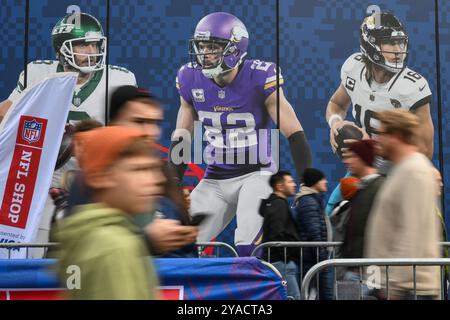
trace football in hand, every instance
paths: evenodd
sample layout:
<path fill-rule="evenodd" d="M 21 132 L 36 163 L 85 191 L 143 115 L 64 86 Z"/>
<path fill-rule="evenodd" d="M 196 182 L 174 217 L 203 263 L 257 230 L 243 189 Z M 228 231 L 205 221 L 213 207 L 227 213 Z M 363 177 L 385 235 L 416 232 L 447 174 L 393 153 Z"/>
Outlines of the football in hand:
<path fill-rule="evenodd" d="M 337 144 L 337 148 L 336 153 L 341 159 L 343 157 L 342 150 L 342 148 L 347 148 L 348 146 L 344 141 L 349 139 L 360 140 L 364 137 L 362 133 L 359 129 L 352 125 L 347 124 L 338 129 L 338 133 L 335 136 L 335 140 Z"/>

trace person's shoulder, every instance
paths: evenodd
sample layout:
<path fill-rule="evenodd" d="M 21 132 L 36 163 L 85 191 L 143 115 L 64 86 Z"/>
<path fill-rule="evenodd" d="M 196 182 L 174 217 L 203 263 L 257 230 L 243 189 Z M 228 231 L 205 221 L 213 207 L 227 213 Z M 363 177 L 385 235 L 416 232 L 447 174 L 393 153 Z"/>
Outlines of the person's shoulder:
<path fill-rule="evenodd" d="M 314 205 L 317 203 L 318 197 L 317 199 L 317 194 L 314 193 L 311 193 L 302 195 L 299 197 L 298 202 L 299 206 L 307 206 Z"/>
<path fill-rule="evenodd" d="M 28 63 L 27 67 L 27 71 L 28 75 L 35 76 L 45 77 L 45 76 L 56 73 L 59 65 L 58 61 L 50 60 L 36 60 L 29 63 Z"/>
<path fill-rule="evenodd" d="M 278 213 L 280 209 L 283 209 L 284 207 L 288 207 L 287 201 L 279 197 L 273 197 L 262 201 L 261 205 L 266 209 L 271 212 L 274 213 Z"/>
<path fill-rule="evenodd" d="M 429 175 L 431 172 L 432 165 L 430 161 L 423 153 L 416 152 L 398 164 L 398 169 L 397 171 L 403 175 L 407 175 L 408 179 L 412 179 L 416 175 Z"/>
<path fill-rule="evenodd" d="M 97 247 L 97 250 L 100 255 L 122 252 L 126 252 L 127 250 L 131 250 L 135 252 L 140 248 L 141 242 L 144 240 L 133 230 L 130 223 L 113 223 L 97 227 L 93 232 L 90 232 L 90 242 Z M 130 224 L 130 227 L 126 226 Z"/>
<path fill-rule="evenodd" d="M 113 65 L 109 65 L 108 68 L 109 78 L 113 83 L 123 85 L 136 85 L 136 79 L 134 73 L 126 68 L 121 66 Z"/>
<path fill-rule="evenodd" d="M 198 72 L 202 71 L 193 67 L 192 63 L 186 63 L 179 68 L 177 72 L 177 78 L 182 81 L 191 79 L 197 71 Z"/>
<path fill-rule="evenodd" d="M 194 66 L 190 63 L 186 63 L 179 68 L 177 72 L 176 81 L 176 85 L 178 89 L 181 85 L 182 86 L 184 87 L 189 85 L 193 82 L 195 74 L 199 72 L 201 72 L 201 70 L 194 68 Z"/>
<path fill-rule="evenodd" d="M 265 61 L 257 59 L 248 59 L 243 62 L 244 66 L 243 67 L 246 71 L 251 73 L 256 76 L 260 77 L 264 79 L 266 79 L 269 77 L 276 79 L 275 78 L 277 74 L 277 67 L 276 63 L 269 61 Z M 281 79 L 282 77 L 280 70 L 280 69 L 278 69 L 278 73 L 280 77 Z"/>
<path fill-rule="evenodd" d="M 428 82 L 425 77 L 410 68 L 407 67 L 403 70 L 402 70 L 400 75 L 398 75 L 397 84 L 393 86 L 391 90 L 398 93 L 400 96 L 406 99 L 413 97 L 419 94 L 423 94 L 427 95 L 427 92 L 431 94 Z"/>
<path fill-rule="evenodd" d="M 248 79 L 252 83 L 262 87 L 266 93 L 271 93 L 277 86 L 277 84 L 282 85 L 284 84 L 283 76 L 280 68 L 274 62 L 266 61 L 255 59 L 248 59 L 244 61 L 243 72 L 249 75 Z"/>
<path fill-rule="evenodd" d="M 347 58 L 343 64 L 341 68 L 341 73 L 350 76 L 354 77 L 360 74 L 365 65 L 363 61 L 363 57 L 361 53 L 357 52 L 358 53 L 354 53 Z"/>

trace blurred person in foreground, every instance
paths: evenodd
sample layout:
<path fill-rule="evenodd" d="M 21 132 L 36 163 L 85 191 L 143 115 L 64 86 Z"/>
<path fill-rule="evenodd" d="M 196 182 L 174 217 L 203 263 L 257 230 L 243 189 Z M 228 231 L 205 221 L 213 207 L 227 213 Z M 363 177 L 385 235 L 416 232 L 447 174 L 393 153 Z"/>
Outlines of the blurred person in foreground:
<path fill-rule="evenodd" d="M 152 253 L 164 257 L 199 257 L 195 244 L 198 233 L 198 227 L 189 225 L 190 218 L 183 190 L 176 180 L 175 175 L 165 162 L 162 169 L 167 181 L 163 196 L 148 213 L 133 217 L 134 221 L 139 227 L 144 229 L 146 239 Z M 161 129 L 160 125 L 164 118 L 163 109 L 157 97 L 145 89 L 132 86 L 123 86 L 118 88 L 113 93 L 109 113 L 110 125 L 129 127 L 139 129 L 145 136 L 149 143 L 157 143 L 161 135 Z"/>
<path fill-rule="evenodd" d="M 156 255 L 194 257 L 198 256 L 194 245 L 198 232 L 198 227 L 187 225 L 190 218 L 181 187 L 174 182 L 174 178 L 168 166 L 164 164 L 162 169 L 167 181 L 165 186 L 164 197 L 152 205 L 147 212 L 133 217 L 133 221 L 136 225 L 144 230 L 145 238 L 152 254 Z M 162 107 L 158 99 L 145 89 L 132 86 L 122 86 L 113 91 L 109 111 L 110 126 L 121 126 L 140 130 L 147 143 L 157 143 L 161 134 L 160 124 L 163 119 L 163 112 Z M 91 201 L 89 188 L 84 182 L 80 175 L 72 185 L 68 215 L 72 214 L 77 205 L 89 203 Z M 154 220 L 153 216 L 156 209 L 160 212 Z"/>
<path fill-rule="evenodd" d="M 67 291 L 72 299 L 156 299 L 158 281 L 145 243 L 139 235 L 140 231 L 131 221 L 131 217 L 142 212 L 147 212 L 151 206 L 163 194 L 165 179 L 161 170 L 162 162 L 154 149 L 150 147 L 141 131 L 132 128 L 114 127 L 107 127 L 79 133 L 75 137 L 78 146 L 77 155 L 82 174 L 91 191 L 93 203 L 78 206 L 75 214 L 57 222 L 53 237 L 62 244 L 58 255 L 59 261 L 58 272 L 62 280 L 66 280 L 68 267 L 74 265 L 80 268 L 81 288 Z"/>
<path fill-rule="evenodd" d="M 343 258 L 362 258 L 363 254 L 365 231 L 367 220 L 369 215 L 376 195 L 385 178 L 378 174 L 375 164 L 375 141 L 368 139 L 354 142 L 350 145 L 348 150 L 344 155 L 344 162 L 351 174 L 360 179 L 357 191 L 351 201 L 349 215 L 342 247 Z M 359 274 L 356 276 L 359 278 Z"/>
<path fill-rule="evenodd" d="M 376 114 L 380 124 L 375 136 L 379 146 L 378 152 L 385 158 L 393 162 L 393 166 L 391 171 L 375 199 L 367 224 L 365 242 L 365 257 L 370 258 L 441 258 L 439 244 L 441 237 L 441 228 L 436 212 L 436 183 L 433 173 L 433 166 L 426 156 L 418 152 L 417 141 L 417 133 L 421 123 L 416 115 L 404 110 L 390 110 Z M 423 300 L 436 299 L 440 292 L 440 274 L 439 267 L 420 267 L 416 268 L 416 286 L 413 282 L 413 267 L 389 267 L 389 292 L 386 292 L 385 267 L 381 267 L 381 281 L 375 284 L 382 287 L 376 292 L 379 299 L 414 299 L 414 288 L 416 288 L 417 298 Z"/>

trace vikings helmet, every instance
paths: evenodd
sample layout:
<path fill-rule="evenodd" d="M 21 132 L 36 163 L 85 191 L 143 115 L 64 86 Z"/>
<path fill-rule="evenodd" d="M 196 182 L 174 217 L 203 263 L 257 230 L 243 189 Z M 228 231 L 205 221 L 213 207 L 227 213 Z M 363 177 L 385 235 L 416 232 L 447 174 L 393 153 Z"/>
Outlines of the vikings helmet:
<path fill-rule="evenodd" d="M 201 70 L 204 75 L 209 78 L 213 78 L 219 75 L 227 72 L 239 66 L 242 62 L 247 53 L 248 42 L 249 38 L 248 32 L 244 24 L 236 17 L 228 13 L 222 12 L 216 12 L 208 15 L 201 19 L 197 25 L 193 37 L 190 41 L 189 53 L 193 67 Z"/>
<path fill-rule="evenodd" d="M 58 21 L 52 31 L 52 41 L 56 56 L 62 65 L 68 65 L 84 73 L 101 70 L 105 67 L 106 53 L 106 39 L 101 25 L 97 19 L 91 15 L 84 13 L 76 13 L 67 15 Z M 76 53 L 73 49 L 74 45 L 86 44 L 95 43 L 98 48 L 97 53 L 93 54 Z M 74 56 L 87 57 L 86 61 L 88 65 L 78 65 Z"/>
<path fill-rule="evenodd" d="M 390 13 L 386 12 L 375 13 L 365 18 L 360 29 L 360 46 L 363 56 L 375 64 L 392 73 L 397 73 L 406 67 L 408 55 L 408 36 L 406 30 L 397 17 Z M 398 45 L 401 51 L 395 52 L 383 51 L 381 45 L 383 44 Z M 395 54 L 395 62 L 387 61 L 383 55 L 383 53 L 390 53 Z"/>

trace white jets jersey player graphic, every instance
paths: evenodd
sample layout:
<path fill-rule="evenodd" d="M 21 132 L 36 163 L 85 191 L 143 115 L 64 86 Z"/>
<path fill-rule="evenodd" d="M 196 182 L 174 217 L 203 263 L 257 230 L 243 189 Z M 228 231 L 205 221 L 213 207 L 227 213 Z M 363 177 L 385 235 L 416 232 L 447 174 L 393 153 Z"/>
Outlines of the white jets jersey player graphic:
<path fill-rule="evenodd" d="M 341 81 L 351 99 L 353 107 L 352 114 L 358 126 L 364 128 L 369 135 L 373 134 L 376 123 L 374 116 L 376 112 L 398 108 L 413 111 L 417 108 L 431 102 L 431 92 L 427 80 L 418 73 L 406 67 L 387 82 L 383 84 L 379 84 L 374 81 L 369 84 L 366 78 L 366 68 L 360 53 L 355 53 L 348 58 L 342 67 L 341 72 Z"/>
<path fill-rule="evenodd" d="M 95 17 L 85 13 L 80 13 L 76 20 L 72 14 L 66 15 L 57 22 L 52 31 L 52 43 L 57 60 L 34 61 L 27 65 L 27 81 L 24 83 L 24 72 L 21 73 L 16 89 L 12 92 L 7 101 L 2 102 L 0 109 L 0 120 L 15 101 L 19 100 L 25 89 L 31 87 L 46 77 L 59 72 L 78 72 L 78 83 L 73 96 L 72 103 L 67 121 L 71 123 L 87 119 L 94 119 L 105 124 L 106 106 L 106 94 L 112 94 L 116 87 L 124 85 L 136 85 L 136 80 L 134 74 L 124 68 L 111 65 L 106 68 L 105 62 L 106 54 L 106 41 L 101 24 Z M 48 231 L 54 208 L 52 199 L 48 197 L 39 229 L 37 242 L 48 242 Z M 75 159 L 71 158 L 67 163 L 54 172 L 51 187 L 61 187 L 61 178 L 64 173 L 78 168 Z M 39 252 L 33 252 L 32 257 L 42 257 Z M 106 85 L 106 75 L 108 75 L 108 89 Z"/>
<path fill-rule="evenodd" d="M 105 123 L 105 108 L 106 86 L 106 69 L 94 72 L 90 80 L 83 84 L 77 86 L 73 98 L 68 119 L 70 122 L 83 120 L 91 118 L 103 123 Z M 65 72 L 59 61 L 47 61 L 35 61 L 28 64 L 27 71 L 27 87 L 30 87 L 44 78 L 59 72 Z M 110 94 L 118 87 L 124 85 L 136 85 L 136 80 L 134 74 L 125 68 L 109 65 L 108 68 L 108 94 Z M 19 99 L 25 86 L 24 81 L 24 72 L 22 72 L 19 79 L 17 86 L 8 99 L 13 102 Z"/>

